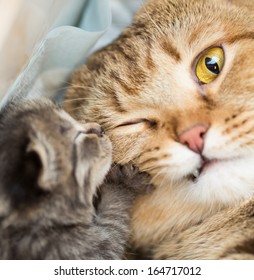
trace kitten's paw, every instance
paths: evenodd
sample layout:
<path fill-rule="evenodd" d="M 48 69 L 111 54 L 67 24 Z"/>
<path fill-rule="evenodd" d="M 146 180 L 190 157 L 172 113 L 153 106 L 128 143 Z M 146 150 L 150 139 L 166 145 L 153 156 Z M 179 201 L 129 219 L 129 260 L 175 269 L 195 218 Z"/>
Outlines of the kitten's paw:
<path fill-rule="evenodd" d="M 151 178 L 150 177 L 147 173 L 140 172 L 138 168 L 132 165 L 128 164 L 129 165 L 117 165 L 113 166 L 107 176 L 107 182 L 115 184 L 128 189 L 137 193 L 146 193 L 150 192 L 153 188 L 152 184 L 150 182 Z"/>

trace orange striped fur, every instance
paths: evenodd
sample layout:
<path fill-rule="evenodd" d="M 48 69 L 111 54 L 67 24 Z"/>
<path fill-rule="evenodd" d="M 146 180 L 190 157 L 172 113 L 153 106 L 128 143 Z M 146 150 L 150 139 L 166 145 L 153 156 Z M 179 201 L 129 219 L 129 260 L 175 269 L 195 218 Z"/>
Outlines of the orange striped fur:
<path fill-rule="evenodd" d="M 86 64 L 75 71 L 70 81 L 70 85 L 65 101 L 66 110 L 80 120 L 97 121 L 104 127 L 113 144 L 114 161 L 120 163 L 131 163 L 152 175 L 155 191 L 142 197 L 136 201 L 132 216 L 132 232 L 130 243 L 133 248 L 152 258 L 226 258 L 229 254 L 222 254 L 239 239 L 235 236 L 231 245 L 222 241 L 225 236 L 230 237 L 230 226 L 226 226 L 223 232 L 224 222 L 238 213 L 242 206 L 238 206 L 253 195 L 254 189 L 254 25 L 253 7 L 254 1 L 200 0 L 150 0 L 145 3 L 132 22 L 113 43 L 91 56 Z M 195 64 L 203 51 L 213 46 L 223 47 L 225 59 L 222 71 L 214 81 L 205 85 L 199 83 L 195 74 Z M 205 139 L 203 156 L 216 162 L 195 181 L 190 175 L 200 166 L 201 156 L 191 150 L 179 140 L 181 134 L 197 124 L 201 124 L 208 128 Z M 209 232 L 209 228 L 221 229 L 217 237 Z M 214 253 L 212 244 L 219 241 L 218 250 Z M 185 240 L 191 240 L 192 236 L 198 241 L 191 245 Z M 240 258 L 236 249 L 230 257 Z M 220 211 L 225 211 L 223 218 L 216 219 L 216 215 L 222 215 Z M 210 251 L 206 249 L 206 245 L 199 249 L 199 244 L 207 244 Z M 242 242 L 244 236 L 244 227 L 240 233 Z M 198 225 L 200 229 L 196 232 L 192 230 Z M 241 256 L 246 259 L 249 254 Z M 233 207 L 240 207 L 237 211 Z M 237 227 L 241 228 L 237 221 Z"/>

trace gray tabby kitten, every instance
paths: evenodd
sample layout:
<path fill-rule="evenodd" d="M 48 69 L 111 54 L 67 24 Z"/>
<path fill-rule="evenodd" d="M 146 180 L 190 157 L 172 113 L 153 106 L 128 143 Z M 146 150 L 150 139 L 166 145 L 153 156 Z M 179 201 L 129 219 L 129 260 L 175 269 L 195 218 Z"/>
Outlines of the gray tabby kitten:
<path fill-rule="evenodd" d="M 49 101 L 43 100 L 10 103 L 0 114 L 0 259 L 119 259 L 123 257 L 125 247 L 128 237 L 129 210 L 137 193 L 146 190 L 147 176 L 130 167 L 113 167 L 101 188 L 100 199 L 97 199 L 97 208 L 93 207 L 97 188 L 102 182 L 111 165 L 111 158 L 112 148 L 109 140 L 99 125 L 92 123 L 81 125 L 62 110 Z M 135 181 L 143 182 L 142 186 Z"/>

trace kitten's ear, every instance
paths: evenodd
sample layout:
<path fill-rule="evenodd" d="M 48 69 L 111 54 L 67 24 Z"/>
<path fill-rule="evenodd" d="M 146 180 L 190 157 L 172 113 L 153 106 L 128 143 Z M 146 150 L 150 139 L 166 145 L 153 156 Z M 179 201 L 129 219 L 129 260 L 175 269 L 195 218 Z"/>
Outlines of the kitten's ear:
<path fill-rule="evenodd" d="M 54 149 L 48 147 L 37 138 L 31 138 L 26 150 L 25 168 L 27 176 L 32 178 L 36 181 L 36 185 L 42 190 L 47 191 L 51 191 L 56 178 L 52 178 L 52 174 L 55 173 L 51 171 L 52 167 L 52 162 L 54 161 L 55 155 Z"/>

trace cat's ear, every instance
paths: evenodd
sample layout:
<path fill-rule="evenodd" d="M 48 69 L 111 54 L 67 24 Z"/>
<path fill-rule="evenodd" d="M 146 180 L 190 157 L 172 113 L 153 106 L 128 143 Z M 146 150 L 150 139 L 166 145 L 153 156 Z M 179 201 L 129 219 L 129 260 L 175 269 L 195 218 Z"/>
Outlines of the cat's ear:
<path fill-rule="evenodd" d="M 51 191 L 55 182 L 57 178 L 52 177 L 54 173 L 51 169 L 54 168 L 52 165 L 55 159 L 55 152 L 53 148 L 49 146 L 47 142 L 40 141 L 37 137 L 33 137 L 28 144 L 26 151 L 26 156 L 24 164 L 25 164 L 26 176 L 34 179 L 36 184 L 41 190 L 46 191 Z"/>

